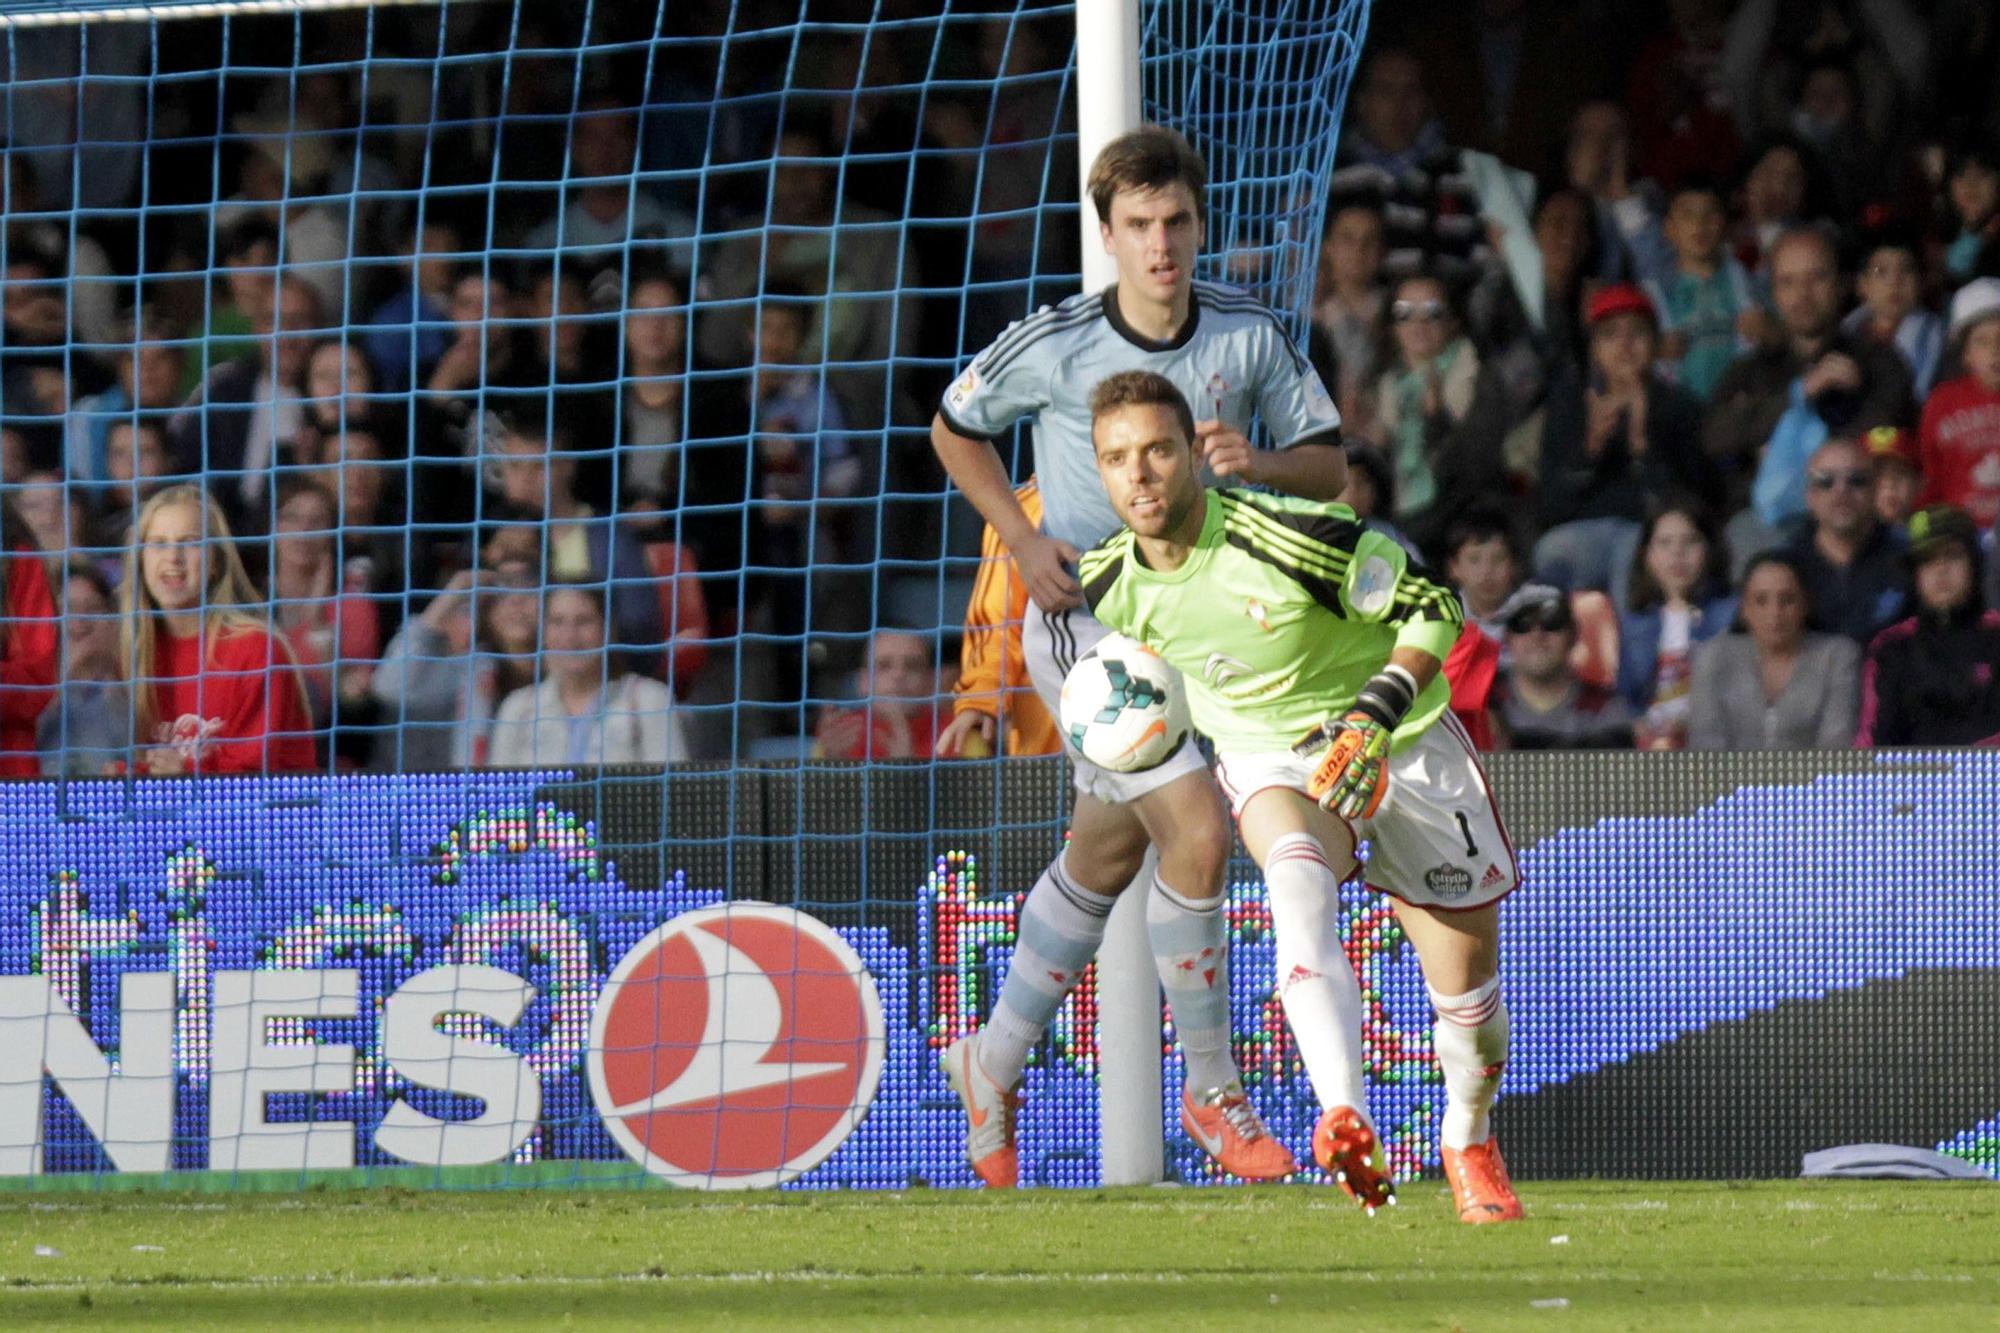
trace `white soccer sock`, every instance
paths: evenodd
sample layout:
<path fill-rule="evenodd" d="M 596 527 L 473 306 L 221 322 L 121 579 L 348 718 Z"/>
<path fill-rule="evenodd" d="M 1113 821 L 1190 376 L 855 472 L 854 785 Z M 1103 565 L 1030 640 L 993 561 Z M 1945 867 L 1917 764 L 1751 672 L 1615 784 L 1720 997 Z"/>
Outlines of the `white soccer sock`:
<path fill-rule="evenodd" d="M 1064 999 L 1094 957 L 1102 941 L 1109 913 L 1116 899 L 1084 888 L 1067 873 L 1064 856 L 1060 855 L 1044 870 L 1021 909 L 1012 959 L 994 1010 L 977 1041 L 978 1065 L 999 1087 L 1010 1088 L 1020 1077 L 1032 1046 L 1040 1040 Z"/>
<path fill-rule="evenodd" d="M 1275 936 L 1278 995 L 1322 1110 L 1346 1105 L 1368 1116 L 1362 1068 L 1362 1002 L 1356 974 L 1343 949 L 1337 875 L 1317 838 L 1298 832 L 1278 838 L 1267 851 L 1264 871 Z"/>
<path fill-rule="evenodd" d="M 1158 974 L 1165 991 L 1185 1063 L 1188 1086 L 1200 1093 L 1222 1087 L 1238 1077 L 1232 1054 L 1225 894 L 1202 901 L 1182 896 L 1156 875 L 1147 902 L 1147 928 Z"/>
<path fill-rule="evenodd" d="M 1437 1016 L 1432 1042 L 1447 1086 L 1448 1103 L 1441 1130 L 1442 1144 L 1457 1150 L 1487 1141 L 1490 1134 L 1490 1112 L 1508 1055 L 1510 1029 L 1508 1012 L 1497 975 L 1478 988 L 1461 996 L 1443 996 L 1433 989 L 1430 993 Z"/>

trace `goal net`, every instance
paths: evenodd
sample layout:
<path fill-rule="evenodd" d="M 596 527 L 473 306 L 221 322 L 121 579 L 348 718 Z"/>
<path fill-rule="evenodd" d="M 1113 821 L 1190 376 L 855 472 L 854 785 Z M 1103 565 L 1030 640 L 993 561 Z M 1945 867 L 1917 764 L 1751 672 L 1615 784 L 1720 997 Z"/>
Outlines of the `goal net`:
<path fill-rule="evenodd" d="M 675 0 L 671 3 L 26 3 L 0 3 L 6 174 L 0 412 L 8 673 L 0 686 L 0 758 L 14 776 L 0 901 L 0 1033 L 44 1058 L 0 1077 L 0 1173 L 101 1180 L 113 1172 L 351 1170 L 454 1183 L 616 1180 L 890 1186 L 969 1183 L 935 1052 L 992 1004 L 1020 894 L 1060 843 L 1064 780 L 1054 757 L 933 758 L 982 561 L 981 522 L 950 490 L 928 447 L 929 418 L 954 373 L 1012 320 L 1076 290 L 1079 257 L 1072 5 L 1046 0 Z M 1185 131 L 1211 165 L 1208 276 L 1250 287 L 1303 338 L 1338 123 L 1366 22 L 1366 0 L 1150 0 L 1142 7 L 1145 113 Z M 1027 1136 L 1050 1183 L 1095 1180 L 1094 996 L 1084 987 L 1035 1061 Z M 1284 1134 L 1310 1127 L 1310 1096 L 1272 1017 L 1257 884 L 1233 890 L 1244 1066 Z M 606 1054 L 639 975 L 694 984 L 650 1071 L 619 1070 Z M 808 1040 L 802 950 L 867 972 L 877 1026 Z M 759 918 L 701 915 L 748 901 L 787 906 L 833 928 L 834 945 L 800 927 L 784 970 Z M 1414 1073 L 1395 1123 L 1418 1123 L 1434 1088 Z M 1019 481 L 1033 474 L 1026 434 L 1002 447 Z"/>

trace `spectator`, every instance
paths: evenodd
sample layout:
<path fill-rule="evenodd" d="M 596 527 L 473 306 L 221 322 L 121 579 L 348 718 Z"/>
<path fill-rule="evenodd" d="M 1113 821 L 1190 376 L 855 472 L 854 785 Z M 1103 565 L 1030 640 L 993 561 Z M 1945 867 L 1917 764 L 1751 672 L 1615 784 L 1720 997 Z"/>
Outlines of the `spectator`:
<path fill-rule="evenodd" d="M 648 665 L 665 637 L 659 604 L 643 549 L 629 531 L 575 497 L 576 459 L 564 449 L 553 448 L 537 420 L 518 424 L 499 441 L 497 469 L 500 496 L 521 519 L 540 526 L 551 580 L 609 584 L 613 640 L 618 649 L 644 655 Z"/>
<path fill-rule="evenodd" d="M 1588 196 L 1593 203 L 1600 261 L 1587 278 L 1636 283 L 1665 268 L 1674 261 L 1647 193 L 1657 194 L 1651 183 L 1637 178 L 1631 120 L 1624 107 L 1615 101 L 1597 100 L 1580 105 L 1571 119 L 1564 159 L 1568 186 Z"/>
<path fill-rule="evenodd" d="M 634 188 L 638 119 L 636 111 L 612 96 L 589 97 L 570 119 L 569 180 L 577 185 L 572 202 L 529 232 L 524 242 L 529 249 L 561 253 L 567 275 L 579 279 L 605 268 L 618 268 L 628 246 L 645 253 L 634 257 L 655 266 L 669 262 L 683 272 L 689 267 L 688 244 L 695 231 L 691 220 L 661 205 L 646 188 Z"/>
<path fill-rule="evenodd" d="M 1653 375 L 1657 330 L 1653 305 L 1639 288 L 1620 284 L 1599 289 L 1589 303 L 1591 375 L 1587 387 L 1569 379 L 1552 391 L 1543 429 L 1539 499 L 1546 530 L 1534 552 L 1535 577 L 1567 591 L 1583 588 L 1609 589 L 1617 603 L 1624 604 L 1624 581 L 1645 515 L 1674 491 L 1700 494 L 1709 489 L 1709 474 L 1699 443 L 1700 405 L 1692 394 Z"/>
<path fill-rule="evenodd" d="M 98 549 L 121 548 L 128 543 L 131 527 L 145 501 L 164 487 L 170 468 L 169 452 L 164 428 L 158 420 L 142 419 L 116 423 L 108 433 L 106 452 L 106 485 L 98 497 L 97 509 L 83 532 L 73 535 L 74 544 Z"/>
<path fill-rule="evenodd" d="M 117 275 L 103 246 L 87 230 L 89 223 L 73 228 L 60 215 L 61 207 L 44 200 L 28 154 L 17 141 L 6 155 L 6 216 L 19 219 L 15 234 L 46 255 L 66 257 L 66 299 L 79 343 L 110 344 L 122 339 L 118 310 L 130 301 L 130 280 Z M 15 78 L 25 76 L 17 67 Z M 92 92 L 104 91 L 101 83 Z"/>
<path fill-rule="evenodd" d="M 1634 714 L 1624 699 L 1611 690 L 1579 680 L 1570 662 L 1577 642 L 1577 627 L 1566 593 L 1549 585 L 1529 584 L 1511 598 L 1505 623 L 1506 649 L 1512 663 L 1500 683 L 1496 713 L 1509 748 L 1520 750 L 1626 749 L 1633 744 Z"/>
<path fill-rule="evenodd" d="M 10 424 L 27 441 L 30 457 L 40 467 L 56 466 L 63 450 L 64 418 L 74 395 L 95 393 L 102 380 L 89 360 L 72 358 L 69 351 L 69 292 L 67 264 L 58 245 L 40 243 L 35 232 L 13 227 L 5 235 L 5 275 L 0 287 L 0 323 L 4 323 L 4 338 L 0 338 L 0 400 Z M 90 376 L 88 384 L 73 383 L 73 377 Z"/>
<path fill-rule="evenodd" d="M 275 301 L 279 234 L 266 219 L 254 215 L 242 217 L 218 233 L 215 243 L 221 263 L 222 297 L 216 300 L 207 277 L 207 256 L 184 256 L 181 261 L 202 270 L 197 317 L 205 321 L 184 371 L 183 395 L 193 392 L 212 370 L 227 362 L 253 359 L 259 350 L 252 334 L 254 316 L 271 310 Z"/>
<path fill-rule="evenodd" d="M 113 426 L 120 421 L 161 420 L 180 404 L 184 356 L 181 346 L 170 339 L 163 325 L 148 321 L 129 346 L 118 348 L 108 357 L 116 382 L 101 392 L 77 400 L 70 411 L 66 427 L 65 454 L 68 481 L 72 484 L 95 484 L 107 481 L 106 441 Z"/>
<path fill-rule="evenodd" d="M 1459 280 L 1474 276 L 1487 248 L 1472 183 L 1460 173 L 1460 151 L 1446 144 L 1443 128 L 1432 112 L 1420 63 L 1408 50 L 1372 43 L 1357 74 L 1351 122 L 1340 136 L 1332 188 L 1337 195 L 1366 194 L 1378 199 L 1385 216 L 1386 271 L 1400 275 L 1428 269 Z"/>
<path fill-rule="evenodd" d="M 1897 533 L 1902 533 L 1909 518 L 1918 509 L 1923 480 L 1914 432 L 1901 427 L 1885 426 L 1871 429 L 1862 439 L 1873 466 L 1872 503 L 1879 523 Z"/>
<path fill-rule="evenodd" d="M 272 468 L 297 461 L 292 452 L 304 426 L 303 392 L 307 362 L 321 323 L 320 307 L 313 288 L 287 274 L 277 280 L 275 323 L 269 306 L 251 312 L 256 354 L 248 361 L 227 363 L 212 369 L 185 408 L 171 420 L 168 431 L 177 453 L 175 471 L 206 474 L 227 511 L 240 519 L 262 514 Z"/>
<path fill-rule="evenodd" d="M 670 509 L 682 491 L 685 460 L 677 447 L 684 442 L 688 364 L 686 299 L 679 283 L 660 273 L 636 278 L 628 296 L 624 332 L 625 376 L 617 457 L 617 489 L 621 498 L 637 494 L 650 497 Z"/>
<path fill-rule="evenodd" d="M 1858 444 L 1842 437 L 1829 441 L 1814 452 L 1807 469 L 1807 501 L 1812 525 L 1790 551 L 1788 557 L 1805 590 L 1809 627 L 1813 632 L 1841 635 L 1865 645 L 1883 628 L 1902 617 L 1907 579 L 1901 557 L 1902 541 L 1895 531 L 1879 522 L 1872 500 L 1874 476 Z"/>
<path fill-rule="evenodd" d="M 1638 136 L 1640 168 L 1648 175 L 1670 186 L 1700 172 L 1735 163 L 1742 146 L 1731 110 L 1722 57 L 1729 0 L 1677 0 L 1667 7 L 1668 27 L 1654 33 L 1636 54 L 1627 80 L 1625 100 Z"/>
<path fill-rule="evenodd" d="M 381 389 L 398 394 L 425 382 L 453 340 L 451 305 L 453 290 L 459 278 L 460 235 L 450 224 L 431 215 L 419 227 L 406 233 L 399 253 L 408 260 L 407 283 L 373 310 L 362 342 Z"/>
<path fill-rule="evenodd" d="M 1912 239 L 1893 233 L 1875 237 L 1865 249 L 1856 288 L 1862 303 L 1843 320 L 1842 331 L 1852 337 L 1897 350 L 1910 373 L 1915 397 L 1920 400 L 1930 395 L 1945 339 L 1943 321 L 1921 304 L 1921 279 L 1917 247 Z"/>
<path fill-rule="evenodd" d="M 1662 231 L 1671 253 L 1668 266 L 1646 275 L 1646 287 L 1662 324 L 1661 359 L 1672 366 L 1680 384 L 1704 402 L 1711 397 L 1726 370 L 1763 335 L 1768 322 L 1743 266 L 1725 249 L 1726 213 L 1723 195 L 1711 182 L 1689 177 L 1671 192 Z"/>
<path fill-rule="evenodd" d="M 1030 604 L 1025 581 L 1018 577 L 1010 554 L 989 523 L 982 536 L 982 562 L 966 610 L 959 677 L 953 688 L 953 719 L 936 740 L 935 753 L 942 758 L 979 758 L 997 752 L 1010 756 L 1052 754 L 1062 748 L 1058 726 L 1033 688 L 1022 649 L 1022 625 Z M 1043 517 L 1038 485 L 1032 480 L 1014 491 L 1030 524 L 1039 526 Z"/>
<path fill-rule="evenodd" d="M 290 108 L 266 105 L 236 115 L 232 127 L 247 150 L 242 157 L 237 177 L 241 188 L 216 213 L 221 221 L 253 216 L 270 224 L 282 241 L 282 257 L 287 273 L 312 287 L 319 310 L 331 316 L 335 326 L 347 323 L 346 285 L 350 231 L 349 221 L 324 198 L 325 182 L 333 164 L 333 147 L 326 136 L 295 132 Z M 248 310 L 253 322 L 259 312 Z"/>
<path fill-rule="evenodd" d="M 549 586 L 544 598 L 542 648 L 537 684 L 515 690 L 502 701 L 493 725 L 490 764 L 496 767 L 546 767 L 668 763 L 687 760 L 688 752 L 667 686 L 624 667 L 623 654 L 606 645 L 606 603 L 601 587 L 560 583 Z"/>
<path fill-rule="evenodd" d="M 1948 284 L 1956 286 L 1979 276 L 2000 276 L 2000 153 L 1985 145 L 1974 145 L 1959 154 L 1948 173 L 1946 243 L 1943 250 L 1943 271 Z"/>
<path fill-rule="evenodd" d="M 1398 282 L 1389 311 L 1396 355 L 1378 383 L 1375 435 L 1393 464 L 1396 477 L 1396 520 L 1421 541 L 1453 507 L 1451 501 L 1475 483 L 1446 462 L 1453 438 L 1472 405 L 1480 355 L 1462 332 L 1442 281 L 1431 275 L 1414 275 Z"/>
<path fill-rule="evenodd" d="M 36 776 L 40 771 L 35 723 L 50 703 L 58 677 L 60 626 L 47 570 L 29 526 L 11 503 L 0 497 L 0 538 L 4 538 L 6 554 L 0 557 L 0 777 Z"/>
<path fill-rule="evenodd" d="M 1373 390 L 1379 373 L 1380 334 L 1387 295 L 1381 278 L 1384 249 L 1384 219 L 1381 207 L 1367 197 L 1334 199 L 1319 256 L 1312 334 L 1321 379 L 1333 388 L 1343 421 L 1359 423 L 1374 419 Z"/>
<path fill-rule="evenodd" d="M 812 753 L 816 758 L 865 760 L 931 758 L 944 727 L 936 696 L 937 682 L 931 647 L 923 636 L 910 631 L 886 628 L 876 630 L 871 641 L 865 699 L 860 707 L 825 710 L 819 722 Z"/>
<path fill-rule="evenodd" d="M 1395 510 L 1395 479 L 1387 459 L 1379 449 L 1365 443 L 1351 442 L 1347 445 L 1348 483 L 1339 498 L 1366 527 L 1384 534 L 1401 545 L 1415 558 L 1421 560 L 1422 554 L 1413 542 L 1385 516 Z"/>
<path fill-rule="evenodd" d="M 566 447 L 579 450 L 576 480 L 579 495 L 606 511 L 611 503 L 613 426 L 616 409 L 615 350 L 599 345 L 607 332 L 593 315 L 582 285 L 574 273 L 550 269 L 536 273 L 526 305 L 536 399 L 517 413 L 560 422 L 560 436 Z"/>
<path fill-rule="evenodd" d="M 312 480 L 295 479 L 280 485 L 275 536 L 271 543 L 271 586 L 275 626 L 287 643 L 305 686 L 315 727 L 323 730 L 332 724 L 336 696 L 345 712 L 367 697 L 370 677 L 382 645 L 377 607 L 366 594 L 364 571 L 342 567 L 338 545 L 338 501 L 333 493 Z"/>
<path fill-rule="evenodd" d="M 1718 636 L 1704 645 L 1695 658 L 1688 748 L 1696 750 L 1845 749 L 1852 743 L 1859 707 L 1860 646 L 1846 635 L 1807 632 L 1812 607 L 1804 572 L 1787 553 L 1768 552 L 1753 558 L 1742 587 L 1740 632 Z"/>
<path fill-rule="evenodd" d="M 315 438 L 337 437 L 345 430 L 372 430 L 385 425 L 386 409 L 378 403 L 373 370 L 358 344 L 331 337 L 318 343 L 308 354 L 304 375 L 303 418 L 298 451 L 309 458 L 318 454 Z"/>
<path fill-rule="evenodd" d="M 1511 267 L 1490 273 L 1470 296 L 1473 342 L 1480 350 L 1483 373 L 1467 413 L 1468 429 L 1457 467 L 1475 464 L 1489 458 L 1502 458 L 1511 479 L 1530 484 L 1539 467 L 1540 434 L 1530 419 L 1553 387 L 1581 379 L 1584 347 L 1583 292 L 1602 261 L 1592 202 L 1586 193 L 1564 186 L 1541 197 L 1533 211 L 1534 263 L 1517 272 Z M 1522 297 L 1531 289 L 1537 301 L 1527 304 Z"/>
<path fill-rule="evenodd" d="M 430 558 L 433 535 L 407 519 L 408 507 L 403 489 L 406 465 L 384 459 L 379 438 L 371 431 L 353 429 L 321 439 L 315 468 L 307 477 L 338 500 L 340 552 L 347 580 L 373 591 L 401 591 L 405 570 L 413 566 L 422 568 Z"/>
<path fill-rule="evenodd" d="M 1523 571 L 1513 526 L 1497 511 L 1474 509 L 1455 519 L 1443 543 L 1445 576 L 1458 591 L 1466 619 L 1504 647 L 1503 607 L 1523 581 Z"/>
<path fill-rule="evenodd" d="M 1696 647 L 1726 630 L 1736 617 L 1737 603 L 1727 590 L 1727 553 L 1709 516 L 1696 502 L 1674 501 L 1659 509 L 1643 529 L 1629 580 L 1629 606 L 1620 621 L 1619 691 L 1638 716 L 1633 736 L 1639 749 L 1680 749 L 1686 747 L 1693 657 Z"/>
<path fill-rule="evenodd" d="M 626 373 L 623 392 L 618 489 L 626 513 L 649 505 L 668 515 L 661 537 L 691 548 L 704 575 L 719 576 L 709 586 L 732 606 L 739 600 L 736 589 L 717 586 L 741 568 L 745 544 L 761 550 L 762 525 L 756 514 L 742 512 L 751 484 L 751 466 L 746 460 L 754 395 L 747 376 L 718 373 L 701 360 L 688 364 L 686 296 L 676 281 L 657 273 L 635 277 L 629 296 L 625 330 Z"/>
<path fill-rule="evenodd" d="M 514 563 L 491 568 L 461 570 L 390 642 L 368 685 L 387 725 L 377 738 L 374 768 L 386 770 L 417 771 L 485 767 L 491 762 L 492 722 L 502 700 L 534 683 L 540 605 L 534 578 L 526 566 Z"/>
<path fill-rule="evenodd" d="M 140 512 L 121 585 L 121 657 L 129 668 L 135 696 L 135 771 L 156 775 L 307 771 L 315 767 L 313 732 L 305 691 L 285 643 L 253 609 L 258 602 L 220 505 L 194 484 L 182 484 L 155 495 Z"/>
<path fill-rule="evenodd" d="M 1883 631 L 1870 646 L 1862 678 L 1862 701 L 1856 746 L 1926 746 L 2000 743 L 2000 612 L 1982 608 L 1979 592 L 1980 551 L 1977 531 L 1969 515 L 1950 506 L 1930 506 L 1911 518 L 1908 558 L 1915 615 Z"/>
<path fill-rule="evenodd" d="M 512 323 L 516 310 L 516 297 L 506 285 L 482 274 L 470 273 L 460 278 L 450 292 L 449 315 L 454 327 L 450 343 L 436 360 L 423 384 L 427 396 L 459 424 L 471 410 L 481 389 L 520 387 L 534 383 L 528 357 Z M 467 440 L 469 453 L 475 441 Z"/>
<path fill-rule="evenodd" d="M 1980 278 L 1966 284 L 1954 297 L 1951 308 L 1952 350 L 1966 373 L 1938 385 L 1924 406 L 1919 432 L 1920 465 L 1925 479 L 1922 499 L 1925 504 L 1949 504 L 1965 510 L 1979 527 L 1991 527 L 2000 516 L 2000 278 Z"/>
<path fill-rule="evenodd" d="M 1815 198 L 1815 181 L 1805 148 L 1786 137 L 1769 138 L 1752 150 L 1742 186 L 1740 216 L 1732 243 L 1733 253 L 1746 272 L 1761 278 L 1767 275 L 1779 241 L 1788 233 L 1818 221 L 1824 215 Z"/>
<path fill-rule="evenodd" d="M 32 537 L 32 544 L 43 553 L 43 560 L 58 576 L 71 551 L 84 547 L 89 526 L 89 517 L 81 491 L 65 487 L 60 476 L 55 471 L 30 471 L 23 475 L 11 499 L 21 526 L 15 530 Z"/>
<path fill-rule="evenodd" d="M 1832 434 L 1858 435 L 1874 425 L 1906 423 L 1911 413 L 1910 375 L 1898 353 L 1845 335 L 1839 329 L 1839 278 L 1834 240 L 1817 229 L 1787 231 L 1774 246 L 1771 259 L 1773 291 L 1782 330 L 1781 340 L 1734 364 L 1717 385 L 1705 431 L 1709 454 L 1735 474 L 1737 492 L 1754 475 L 1749 491 L 1756 517 L 1772 530 L 1805 511 L 1805 461 Z"/>
<path fill-rule="evenodd" d="M 65 641 L 60 688 L 54 703 L 41 712 L 35 728 L 42 776 L 94 777 L 117 771 L 131 753 L 132 702 L 119 651 L 119 614 L 111 585 L 100 570 L 85 562 L 72 562 L 67 569 L 62 602 L 62 629 Z"/>

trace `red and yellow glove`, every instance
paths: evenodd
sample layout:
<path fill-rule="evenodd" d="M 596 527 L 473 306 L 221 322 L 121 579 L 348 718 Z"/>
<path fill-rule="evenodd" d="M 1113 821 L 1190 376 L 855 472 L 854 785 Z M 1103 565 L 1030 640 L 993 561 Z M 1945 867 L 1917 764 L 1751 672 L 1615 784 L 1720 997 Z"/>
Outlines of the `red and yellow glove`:
<path fill-rule="evenodd" d="M 1403 667 L 1390 665 L 1371 679 L 1358 695 L 1354 707 L 1338 718 L 1325 721 L 1294 748 L 1305 757 L 1319 751 L 1318 761 L 1306 787 L 1309 795 L 1323 808 L 1348 821 L 1364 821 L 1376 815 L 1389 784 L 1387 766 L 1394 730 L 1418 694 L 1415 678 Z"/>
<path fill-rule="evenodd" d="M 1386 767 L 1392 732 L 1365 713 L 1352 712 L 1324 723 L 1317 734 L 1328 741 L 1308 784 L 1308 794 L 1324 809 L 1352 822 L 1373 817 L 1388 786 Z"/>

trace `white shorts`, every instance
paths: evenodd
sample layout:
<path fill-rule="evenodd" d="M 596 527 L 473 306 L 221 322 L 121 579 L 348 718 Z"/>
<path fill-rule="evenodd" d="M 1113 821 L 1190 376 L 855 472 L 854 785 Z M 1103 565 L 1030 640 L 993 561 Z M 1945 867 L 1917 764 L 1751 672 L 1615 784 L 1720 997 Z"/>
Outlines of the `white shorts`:
<path fill-rule="evenodd" d="M 1065 677 L 1077 659 L 1111 631 L 1083 607 L 1049 614 L 1030 602 L 1023 621 L 1023 653 L 1033 686 L 1052 716 L 1060 719 L 1060 696 Z M 1115 773 L 1089 762 L 1064 735 L 1063 745 L 1073 767 L 1074 785 L 1080 791 L 1106 803 L 1126 804 L 1189 773 L 1205 771 L 1205 761 L 1191 734 L 1181 747 L 1160 766 L 1136 773 Z"/>
<path fill-rule="evenodd" d="M 1389 786 L 1374 817 L 1350 828 L 1372 848 L 1365 869 L 1366 887 L 1416 905 L 1448 911 L 1480 909 L 1505 897 L 1519 884 L 1518 862 L 1475 750 L 1460 723 L 1447 711 L 1407 750 L 1389 759 Z M 1258 791 L 1275 786 L 1304 794 L 1316 761 L 1287 751 L 1219 755 L 1215 770 L 1220 785 L 1239 819 L 1245 803 Z"/>

